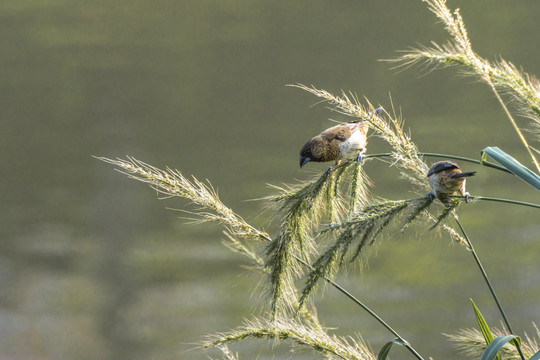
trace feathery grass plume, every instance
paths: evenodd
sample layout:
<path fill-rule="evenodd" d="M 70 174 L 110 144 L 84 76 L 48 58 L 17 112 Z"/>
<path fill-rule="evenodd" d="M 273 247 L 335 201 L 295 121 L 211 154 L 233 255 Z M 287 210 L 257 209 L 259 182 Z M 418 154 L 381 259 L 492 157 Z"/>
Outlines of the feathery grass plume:
<path fill-rule="evenodd" d="M 463 354 L 470 358 L 479 359 L 482 355 L 487 346 L 485 339 L 481 331 L 475 328 L 463 329 L 456 334 L 445 334 Z M 523 352 L 526 358 L 531 358 L 534 354 L 538 352 L 540 348 L 538 342 L 540 338 L 540 330 L 535 325 L 536 333 L 536 337 L 530 337 L 525 333 L 525 339 L 522 339 L 521 346 Z M 500 351 L 500 353 L 503 359 L 521 360 L 521 356 L 517 353 L 514 345 L 507 342 Z M 508 335 L 508 332 L 497 329 L 492 329 L 493 333 L 495 337 Z"/>
<path fill-rule="evenodd" d="M 454 210 L 458 207 L 461 202 L 461 201 L 457 199 L 453 199 L 447 204 L 446 204 L 443 210 L 436 219 L 436 223 L 432 225 L 429 230 L 432 230 L 438 226 L 443 222 L 451 215 L 455 216 L 455 214 Z"/>
<path fill-rule="evenodd" d="M 238 353 L 234 354 L 230 351 L 226 345 L 220 345 L 215 347 L 222 351 L 223 355 L 223 360 L 238 360 Z"/>
<path fill-rule="evenodd" d="M 408 200 L 386 201 L 366 206 L 345 221 L 339 224 L 332 224 L 322 232 L 336 231 L 335 241 L 325 252 L 320 255 L 313 265 L 305 284 L 299 303 L 303 305 L 316 288 L 320 280 L 327 278 L 333 278 L 337 272 L 342 266 L 354 242 L 357 242 L 354 252 L 350 257 L 351 262 L 358 258 L 365 246 L 373 243 L 379 234 L 396 219 L 401 217 L 405 222 L 399 223 L 402 228 L 408 226 L 422 212 L 429 206 L 430 201 L 428 197 Z"/>
<path fill-rule="evenodd" d="M 469 246 L 467 242 L 455 229 L 450 226 L 443 223 L 438 227 L 447 233 L 453 241 L 459 245 L 469 248 Z M 437 218 L 435 218 L 432 214 L 425 212 L 424 212 L 426 219 L 431 222 L 435 223 L 437 222 Z"/>
<path fill-rule="evenodd" d="M 417 201 L 411 201 L 408 206 L 407 212 L 406 212 L 402 221 L 403 225 L 401 230 L 402 232 L 414 222 L 420 215 L 425 214 L 423 215 L 429 214 L 427 211 L 428 207 L 433 203 L 427 195 L 423 198 L 417 199 Z"/>
<path fill-rule="evenodd" d="M 223 240 L 222 244 L 232 251 L 243 255 L 251 260 L 255 265 L 258 269 L 262 269 L 264 266 L 264 260 L 259 256 L 250 248 L 245 244 L 240 241 L 229 232 L 225 231 L 224 230 L 224 234 L 228 240 Z"/>
<path fill-rule="evenodd" d="M 309 207 L 321 206 L 313 216 L 313 222 L 317 223 L 320 218 L 325 215 L 332 221 L 336 220 L 342 215 L 345 210 L 343 206 L 344 198 L 349 198 L 349 203 L 360 204 L 367 204 L 369 199 L 369 192 L 367 187 L 371 185 L 371 181 L 362 169 L 362 166 L 356 165 L 356 158 L 343 159 L 328 175 L 323 173 L 311 181 L 294 186 L 286 184 L 282 187 L 274 185 L 268 185 L 278 191 L 278 193 L 262 199 L 269 201 L 271 207 L 276 208 L 278 215 L 287 212 L 292 209 L 300 209 L 303 202 L 306 202 Z M 350 188 L 344 190 L 344 184 Z"/>
<path fill-rule="evenodd" d="M 131 157 L 127 157 L 127 160 L 119 159 L 114 160 L 103 157 L 96 157 L 97 159 L 116 166 L 120 172 L 131 178 L 148 184 L 158 192 L 167 196 L 176 196 L 188 199 L 197 207 L 196 211 L 185 211 L 195 216 L 195 222 L 217 222 L 223 224 L 226 229 L 225 234 L 227 238 L 225 245 L 231 249 L 251 259 L 259 270 L 266 264 L 248 244 L 240 240 L 254 240 L 258 242 L 272 243 L 272 240 L 268 234 L 257 229 L 252 226 L 222 203 L 217 194 L 210 184 L 203 183 L 195 178 L 191 181 L 184 177 L 180 171 L 168 168 L 164 171 Z M 316 316 L 303 310 L 302 315 L 313 322 L 317 323 Z M 297 301 L 291 294 L 288 300 L 296 308 Z M 299 266 L 296 260 L 294 265 Z"/>
<path fill-rule="evenodd" d="M 193 177 L 191 181 L 184 177 L 180 171 L 167 168 L 165 171 L 128 156 L 126 160 L 120 159 L 115 160 L 102 157 L 94 157 L 97 159 L 113 165 L 119 168 L 119 172 L 124 174 L 131 178 L 148 184 L 156 191 L 167 196 L 175 196 L 185 198 L 189 200 L 198 207 L 197 211 L 188 213 L 198 216 L 197 221 L 204 222 L 218 222 L 224 225 L 232 236 L 240 238 L 262 241 L 268 241 L 270 238 L 268 234 L 257 229 L 250 225 L 243 219 L 222 203 L 217 194 L 210 183 L 206 184 Z"/>
<path fill-rule="evenodd" d="M 280 194 L 269 199 L 278 205 L 278 215 L 283 216 L 280 226 L 280 235 L 268 245 L 266 255 L 266 265 L 269 270 L 271 305 L 271 311 L 273 319 L 293 310 L 293 305 L 296 301 L 296 288 L 294 284 L 295 278 L 301 275 L 303 270 L 295 257 L 308 261 L 315 248 L 311 234 L 312 224 L 318 222 L 325 208 L 328 208 L 328 204 L 337 200 L 332 195 L 334 191 L 326 191 L 335 181 L 335 175 L 331 173 L 327 177 L 322 175 L 316 180 L 298 188 L 283 189 Z"/>
<path fill-rule="evenodd" d="M 367 192 L 366 185 L 369 181 L 354 159 L 346 159 L 328 174 L 322 174 L 315 180 L 299 186 L 282 188 L 275 186 L 281 192 L 266 199 L 277 208 L 277 215 L 280 219 L 280 234 L 267 248 L 267 266 L 270 270 L 270 280 L 271 308 L 273 319 L 277 318 L 284 311 L 293 310 L 294 295 L 297 291 L 293 281 L 304 273 L 302 268 L 295 257 L 308 261 L 315 252 L 315 245 L 313 241 L 312 230 L 317 227 L 322 218 L 328 218 L 329 222 L 337 221 L 344 212 L 343 201 L 344 196 L 349 197 L 349 204 L 355 207 L 366 202 Z M 345 177 L 349 179 L 348 184 L 348 192 L 344 191 L 342 184 Z"/>
<path fill-rule="evenodd" d="M 116 166 L 118 171 L 133 179 L 149 184 L 156 191 L 167 196 L 175 196 L 188 199 L 197 207 L 196 211 L 180 210 L 195 216 L 194 222 L 217 222 L 223 224 L 227 230 L 223 232 L 227 239 L 222 242 L 230 249 L 249 258 L 259 270 L 265 261 L 253 251 L 246 240 L 254 240 L 258 242 L 270 242 L 271 238 L 268 234 L 257 229 L 250 225 L 243 219 L 222 203 L 217 194 L 210 183 L 206 184 L 193 177 L 192 182 L 184 177 L 180 171 L 168 168 L 164 171 L 131 157 L 125 160 L 119 159 L 114 160 L 103 157 L 96 157 L 97 159 Z"/>
<path fill-rule="evenodd" d="M 250 321 L 246 321 L 245 325 L 226 333 L 215 334 L 210 336 L 208 342 L 203 345 L 206 348 L 230 344 L 247 339 L 269 339 L 279 341 L 288 341 L 301 350 L 310 350 L 323 355 L 328 359 L 353 360 L 375 360 L 376 357 L 361 340 L 355 340 L 351 338 L 345 338 L 327 334 L 322 328 L 303 323 L 299 321 L 291 319 L 283 320 L 277 320 L 272 322 L 262 319 L 257 319 Z"/>
<path fill-rule="evenodd" d="M 451 36 L 453 41 L 443 45 L 439 45 L 433 42 L 431 47 L 424 46 L 420 48 L 407 51 L 401 56 L 390 61 L 398 63 L 398 67 L 408 67 L 415 64 L 423 64 L 430 67 L 458 65 L 462 66 L 466 73 L 478 77 L 489 85 L 519 137 L 532 159 L 540 173 L 540 166 L 531 150 L 533 149 L 528 143 L 509 111 L 505 103 L 501 98 L 498 91 L 508 95 L 514 104 L 519 114 L 530 119 L 536 136 L 540 141 L 540 86 L 538 80 L 532 76 L 520 70 L 513 64 L 503 59 L 494 64 L 474 53 L 463 20 L 457 8 L 453 14 L 447 6 L 445 0 L 422 0 L 428 4 L 428 8 L 445 24 L 446 29 Z"/>
<path fill-rule="evenodd" d="M 349 186 L 349 198 L 348 213 L 351 214 L 357 213 L 362 205 L 366 204 L 369 197 L 368 187 L 372 185 L 371 181 L 367 175 L 365 171 L 362 170 L 362 167 L 356 165 L 347 167 L 347 169 L 351 169 L 351 172 Z M 348 161 L 352 162 L 357 161 L 353 159 Z"/>

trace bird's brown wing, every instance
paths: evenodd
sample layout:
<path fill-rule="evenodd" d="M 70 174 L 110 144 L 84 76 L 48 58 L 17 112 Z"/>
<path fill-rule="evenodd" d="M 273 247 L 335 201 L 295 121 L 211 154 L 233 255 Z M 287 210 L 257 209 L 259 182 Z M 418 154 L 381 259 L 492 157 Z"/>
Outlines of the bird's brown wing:
<path fill-rule="evenodd" d="M 431 176 L 433 174 L 438 173 L 445 170 L 456 169 L 460 169 L 458 165 L 456 163 L 449 161 L 441 161 L 432 165 L 427 175 L 427 177 Z"/>
<path fill-rule="evenodd" d="M 324 131 L 320 134 L 323 139 L 330 142 L 334 140 L 342 141 L 346 141 L 356 129 L 358 126 L 358 124 L 350 123 L 343 123 L 345 124 L 340 124 L 330 128 Z"/>

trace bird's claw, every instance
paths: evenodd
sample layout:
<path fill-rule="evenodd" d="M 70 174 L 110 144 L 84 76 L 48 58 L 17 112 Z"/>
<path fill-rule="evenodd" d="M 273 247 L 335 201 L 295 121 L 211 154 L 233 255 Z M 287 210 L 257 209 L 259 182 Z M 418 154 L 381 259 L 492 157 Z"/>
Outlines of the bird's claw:
<path fill-rule="evenodd" d="M 364 163 L 364 156 L 362 152 L 361 152 L 359 153 L 358 154 L 356 160 L 356 164 L 357 166 L 365 164 Z"/>
<path fill-rule="evenodd" d="M 430 191 L 427 196 L 429 201 L 432 202 L 433 202 L 436 197 L 436 194 L 434 192 Z"/>
<path fill-rule="evenodd" d="M 467 203 L 471 202 L 470 201 L 470 195 L 467 191 L 464 195 L 465 201 Z"/>

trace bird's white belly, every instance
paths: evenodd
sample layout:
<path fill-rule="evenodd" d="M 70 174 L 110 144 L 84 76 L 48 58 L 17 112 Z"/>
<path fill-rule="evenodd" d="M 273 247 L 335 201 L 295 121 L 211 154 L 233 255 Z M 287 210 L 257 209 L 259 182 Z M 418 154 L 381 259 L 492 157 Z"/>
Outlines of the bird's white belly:
<path fill-rule="evenodd" d="M 366 138 L 364 134 L 363 134 L 358 130 L 354 131 L 350 137 L 339 145 L 340 149 L 340 154 L 339 159 L 351 157 L 356 155 L 360 152 L 364 151 L 366 144 Z"/>

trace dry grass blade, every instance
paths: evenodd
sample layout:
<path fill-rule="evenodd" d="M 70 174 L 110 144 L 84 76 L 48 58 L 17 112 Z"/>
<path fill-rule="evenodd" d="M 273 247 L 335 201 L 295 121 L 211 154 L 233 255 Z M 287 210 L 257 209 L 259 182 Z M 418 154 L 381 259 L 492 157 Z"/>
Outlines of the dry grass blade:
<path fill-rule="evenodd" d="M 248 322 L 243 326 L 226 333 L 212 335 L 204 346 L 205 348 L 225 345 L 248 339 L 269 339 L 292 342 L 297 347 L 301 350 L 311 350 L 317 353 L 322 354 L 329 359 L 354 360 L 375 360 L 376 356 L 369 350 L 365 344 L 360 341 L 356 341 L 351 338 L 347 339 L 340 337 L 328 335 L 323 329 L 317 326 L 307 325 L 295 320 L 282 320 L 270 322 L 263 319 L 256 319 Z"/>

